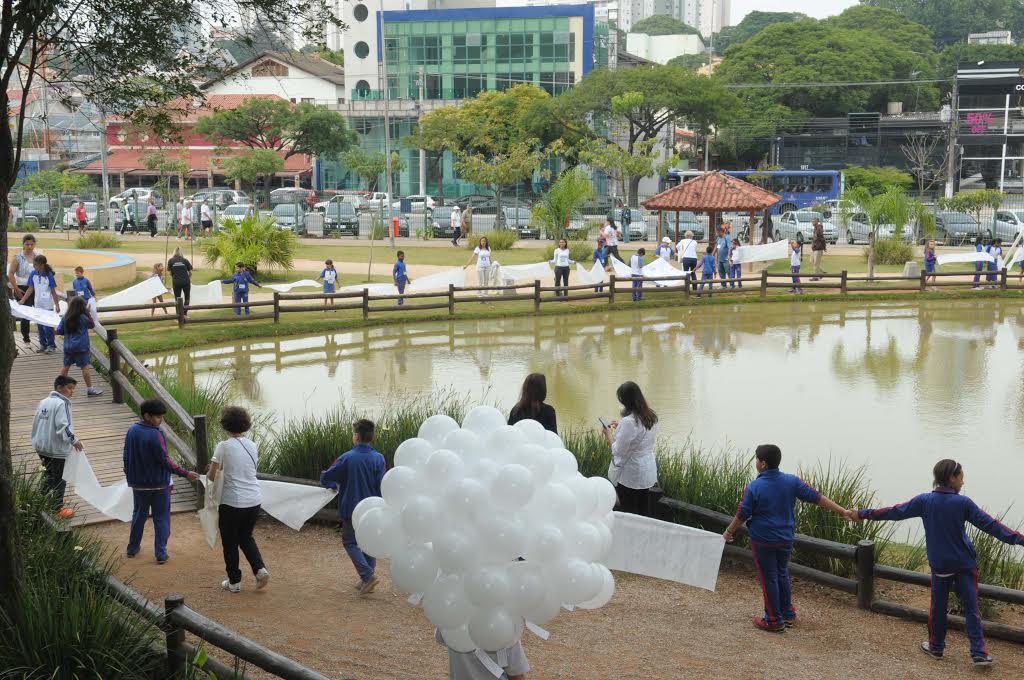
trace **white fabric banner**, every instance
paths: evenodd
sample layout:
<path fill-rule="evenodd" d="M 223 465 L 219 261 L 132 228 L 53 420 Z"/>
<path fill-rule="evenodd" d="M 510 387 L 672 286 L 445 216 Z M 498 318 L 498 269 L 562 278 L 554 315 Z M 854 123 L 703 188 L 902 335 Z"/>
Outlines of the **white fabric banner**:
<path fill-rule="evenodd" d="M 26 305 L 22 305 L 14 300 L 10 300 L 11 313 L 15 318 L 24 319 L 37 323 L 39 325 L 55 328 L 59 323 L 61 319 L 61 315 L 56 312 L 51 310 L 41 309 Z"/>
<path fill-rule="evenodd" d="M 644 277 L 683 276 L 682 270 L 678 269 L 670 263 L 659 257 L 641 269 Z M 680 286 L 685 283 L 685 279 L 681 279 L 674 281 L 660 281 L 654 282 L 656 286 L 660 287 L 675 286 Z"/>
<path fill-rule="evenodd" d="M 502 266 L 501 273 L 502 280 L 537 280 L 552 276 L 552 271 L 549 262 L 538 262 L 538 263 L 523 265 L 510 265 Z"/>
<path fill-rule="evenodd" d="M 158 277 L 148 278 L 141 282 L 97 301 L 97 307 L 100 311 L 107 307 L 137 305 L 150 303 L 152 299 L 168 292 L 162 280 Z"/>
<path fill-rule="evenodd" d="M 73 450 L 66 461 L 63 473 L 63 479 L 74 488 L 76 493 L 84 500 L 105 515 L 127 523 L 131 520 L 133 505 L 133 493 L 124 479 L 110 486 L 101 486 L 84 452 Z"/>
<path fill-rule="evenodd" d="M 605 282 L 605 272 L 602 266 L 599 262 L 595 262 L 590 271 L 586 270 L 582 264 L 576 262 L 576 269 L 577 279 L 580 284 L 600 284 Z"/>
<path fill-rule="evenodd" d="M 453 285 L 457 287 L 461 287 L 465 285 L 465 268 L 453 268 L 441 272 L 421 277 L 417 277 L 407 286 L 406 291 L 414 293 L 441 290 L 447 291 L 449 285 Z M 390 286 L 396 295 L 398 291 L 394 286 Z"/>
<path fill-rule="evenodd" d="M 262 509 L 289 527 L 297 531 L 317 512 L 321 509 L 337 495 L 337 491 L 317 486 L 265 480 L 259 481 L 263 498 Z"/>
<path fill-rule="evenodd" d="M 214 548 L 219 532 L 219 505 L 223 487 L 224 475 L 219 475 L 214 484 L 209 484 L 207 475 L 201 475 L 200 479 L 205 495 L 204 507 L 197 512 L 202 532 L 207 541 L 210 548 Z"/>
<path fill-rule="evenodd" d="M 725 543 L 722 535 L 685 526 L 631 514 L 615 512 L 612 547 L 604 563 L 609 569 L 649 576 L 714 591 Z"/>
<path fill-rule="evenodd" d="M 1013 255 L 1009 261 L 1009 267 L 1019 262 L 1024 261 L 1024 247 L 1019 247 L 1014 251 Z"/>
<path fill-rule="evenodd" d="M 215 280 L 205 285 L 192 285 L 190 293 L 190 305 L 205 304 L 220 304 L 223 300 L 222 285 L 220 280 Z"/>
<path fill-rule="evenodd" d="M 631 278 L 632 274 L 631 268 L 613 255 L 608 257 L 613 267 L 614 274 L 619 278 Z"/>
<path fill-rule="evenodd" d="M 397 294 L 397 289 L 393 284 L 381 283 L 363 283 L 361 284 L 356 284 L 343 287 L 336 291 L 342 293 L 359 292 L 365 289 L 372 295 L 390 295 Z"/>
<path fill-rule="evenodd" d="M 789 248 L 788 241 L 784 240 L 780 240 L 769 244 L 740 246 L 735 252 L 734 262 L 738 264 L 743 263 L 756 262 L 785 259 L 789 256 Z"/>
<path fill-rule="evenodd" d="M 937 256 L 937 264 L 941 265 L 953 263 L 995 262 L 993 256 L 985 252 L 974 252 L 945 253 Z"/>
<path fill-rule="evenodd" d="M 265 288 L 281 292 L 288 292 L 295 288 L 304 287 L 312 287 L 317 288 L 321 287 L 321 283 L 317 281 L 307 279 L 283 284 L 268 284 L 264 285 Z"/>

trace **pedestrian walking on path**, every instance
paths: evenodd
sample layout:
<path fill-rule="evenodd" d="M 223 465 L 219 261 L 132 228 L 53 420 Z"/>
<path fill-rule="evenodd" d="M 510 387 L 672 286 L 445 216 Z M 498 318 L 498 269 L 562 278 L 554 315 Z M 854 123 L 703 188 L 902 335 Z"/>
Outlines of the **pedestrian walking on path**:
<path fill-rule="evenodd" d="M 35 412 L 32 428 L 32 444 L 44 468 L 43 489 L 51 495 L 51 508 L 55 513 L 62 508 L 66 484 L 63 478 L 65 463 L 73 450 L 83 450 L 83 445 L 74 432 L 71 400 L 78 381 L 65 375 L 60 375 L 55 379 L 53 389 L 48 396 L 39 402 Z"/>
<path fill-rule="evenodd" d="M 34 271 L 34 263 L 36 240 L 35 236 L 30 233 L 22 236 L 22 250 L 16 253 L 12 258 L 8 268 L 8 277 L 9 285 L 17 298 L 19 293 L 24 294 L 29 288 L 28 280 Z M 30 322 L 26 319 L 22 319 L 19 324 L 23 342 L 27 344 L 30 340 Z M 34 305 L 34 296 L 30 294 L 27 298 L 23 298 L 22 304 Z"/>

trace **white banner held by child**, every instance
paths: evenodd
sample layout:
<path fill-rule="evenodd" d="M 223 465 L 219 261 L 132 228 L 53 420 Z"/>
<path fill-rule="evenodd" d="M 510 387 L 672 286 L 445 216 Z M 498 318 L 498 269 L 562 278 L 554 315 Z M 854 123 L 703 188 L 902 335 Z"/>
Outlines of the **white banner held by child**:
<path fill-rule="evenodd" d="M 223 300 L 222 285 L 220 280 L 216 280 L 204 285 L 192 285 L 190 293 L 190 305 L 203 304 L 220 304 Z"/>
<path fill-rule="evenodd" d="M 631 278 L 632 274 L 631 268 L 613 255 L 609 256 L 609 260 L 612 265 L 614 273 L 618 278 Z"/>
<path fill-rule="evenodd" d="M 106 307 L 137 305 L 150 303 L 152 299 L 168 292 L 162 280 L 158 277 L 152 277 L 132 286 L 97 301 L 97 308 L 102 311 Z"/>
<path fill-rule="evenodd" d="M 995 262 L 995 258 L 990 253 L 974 251 L 974 252 L 944 253 L 937 256 L 937 264 L 941 266 L 945 264 L 958 263 Z"/>
<path fill-rule="evenodd" d="M 131 521 L 133 507 L 133 493 L 124 479 L 109 486 L 101 486 L 86 455 L 82 451 L 74 450 L 66 460 L 62 478 L 75 489 L 76 494 L 105 515 L 124 522 Z"/>
<path fill-rule="evenodd" d="M 788 241 L 782 240 L 766 244 L 741 246 L 736 249 L 733 262 L 737 264 L 785 259 L 789 256 L 789 246 Z"/>
<path fill-rule="evenodd" d="M 265 288 L 281 292 L 288 292 L 295 288 L 304 287 L 309 287 L 318 288 L 322 286 L 318 281 L 306 279 L 294 282 L 282 284 L 270 284 L 264 285 Z"/>
<path fill-rule="evenodd" d="M 600 284 L 605 282 L 605 273 L 603 267 L 599 262 L 595 262 L 590 271 L 586 270 L 582 264 L 576 262 L 576 267 L 577 279 L 580 284 Z"/>
<path fill-rule="evenodd" d="M 659 257 L 641 269 L 642 273 L 644 277 L 682 276 L 683 272 Z M 662 281 L 653 282 L 657 287 L 678 286 L 685 284 L 685 279 Z"/>
<path fill-rule="evenodd" d="M 548 262 L 541 262 L 537 263 L 524 265 L 508 265 L 502 266 L 501 272 L 502 280 L 512 280 L 516 281 L 525 280 L 536 280 L 543 279 L 552 275 L 552 271 Z"/>
<path fill-rule="evenodd" d="M 462 268 L 453 268 L 441 272 L 421 277 L 417 277 L 407 286 L 407 291 L 414 293 L 440 290 L 447 291 L 449 285 L 453 285 L 457 287 L 461 287 L 465 285 L 465 270 Z M 392 287 L 396 292 L 392 294 L 397 294 L 397 290 Z"/>
<path fill-rule="evenodd" d="M 23 319 L 34 322 L 40 325 L 55 328 L 59 323 L 61 319 L 61 315 L 54 311 L 20 304 L 14 300 L 10 300 L 11 313 L 16 318 Z"/>

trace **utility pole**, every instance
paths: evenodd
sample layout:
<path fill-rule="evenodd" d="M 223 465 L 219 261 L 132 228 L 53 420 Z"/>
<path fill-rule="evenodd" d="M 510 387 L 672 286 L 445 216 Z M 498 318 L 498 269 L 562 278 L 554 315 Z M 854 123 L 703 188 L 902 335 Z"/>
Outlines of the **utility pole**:
<path fill-rule="evenodd" d="M 386 160 L 386 199 L 387 207 L 384 211 L 385 227 L 389 236 L 389 245 L 394 248 L 394 231 L 390 223 L 391 209 L 391 203 L 394 199 L 393 192 L 392 161 L 390 143 L 390 126 L 389 103 L 390 96 L 387 69 L 387 48 L 384 18 L 383 0 L 379 0 L 380 14 L 380 36 L 384 43 L 381 47 L 381 81 L 383 89 L 384 143 L 384 149 Z M 371 230 L 371 242 L 372 240 L 372 228 Z"/>
<path fill-rule="evenodd" d="M 427 193 L 426 179 L 427 175 L 426 170 L 426 150 L 420 147 L 419 152 L 419 193 L 426 197 Z M 418 82 L 418 97 L 419 105 L 418 110 L 420 120 L 423 115 L 423 103 L 425 96 L 425 72 L 423 68 L 420 68 Z"/>
<path fill-rule="evenodd" d="M 105 111 L 101 105 L 100 110 L 100 149 L 101 157 L 102 205 L 98 208 L 97 213 L 101 220 L 100 228 L 106 227 L 110 197 L 109 196 L 109 179 L 107 154 L 106 123 Z"/>
<path fill-rule="evenodd" d="M 945 188 L 945 198 L 952 198 L 954 193 L 956 183 L 957 165 L 958 130 L 959 126 L 958 105 L 958 81 L 954 78 L 950 106 L 950 117 L 948 135 L 947 164 L 946 172 L 947 176 Z"/>

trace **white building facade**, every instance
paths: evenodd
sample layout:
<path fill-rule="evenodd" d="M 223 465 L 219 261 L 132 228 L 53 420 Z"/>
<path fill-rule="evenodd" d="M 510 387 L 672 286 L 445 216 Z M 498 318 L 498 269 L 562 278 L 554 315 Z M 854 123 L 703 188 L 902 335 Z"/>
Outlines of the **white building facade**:
<path fill-rule="evenodd" d="M 705 45 L 698 35 L 673 35 L 653 36 L 641 33 L 627 33 L 626 52 L 660 64 L 665 64 L 675 57 L 688 54 L 699 54 L 705 51 Z"/>
<path fill-rule="evenodd" d="M 337 110 L 343 106 L 345 101 L 345 82 L 344 69 L 336 65 L 314 56 L 290 53 L 264 52 L 203 85 L 203 89 L 210 95 L 275 95 L 293 103 L 309 103 Z"/>

